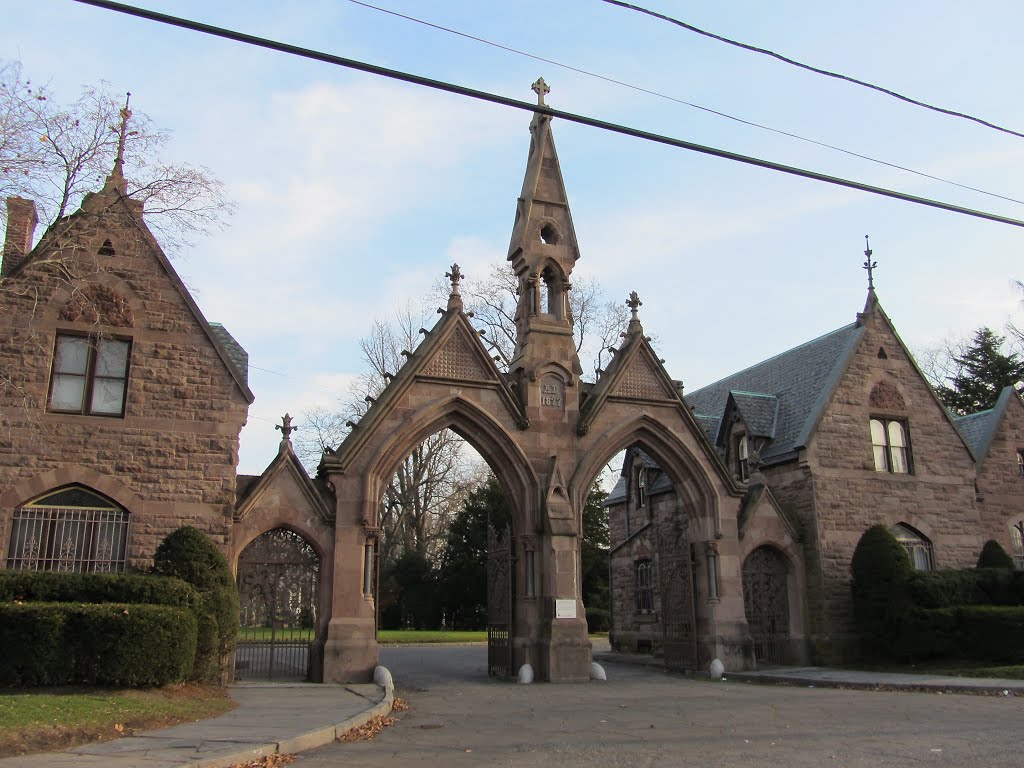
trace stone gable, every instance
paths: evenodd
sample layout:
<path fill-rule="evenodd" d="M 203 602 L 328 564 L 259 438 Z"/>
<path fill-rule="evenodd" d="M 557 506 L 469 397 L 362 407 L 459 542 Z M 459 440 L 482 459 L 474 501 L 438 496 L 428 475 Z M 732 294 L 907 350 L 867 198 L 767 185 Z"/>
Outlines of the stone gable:
<path fill-rule="evenodd" d="M 186 292 L 141 220 L 137 207 L 107 190 L 90 197 L 79 211 L 49 229 L 35 249 L 0 280 L 0 370 L 11 374 L 0 389 L 0 411 L 6 440 L 0 441 L 0 536 L 5 562 L 10 550 L 10 521 L 15 509 L 43 493 L 63 485 L 80 484 L 105 494 L 129 513 L 128 567 L 145 567 L 159 541 L 174 528 L 187 523 L 205 531 L 226 550 L 229 542 L 240 429 L 246 420 L 250 395 L 226 363 Z M 122 416 L 57 413 L 48 408 L 57 334 L 88 339 L 91 346 L 108 339 L 131 344 Z"/>

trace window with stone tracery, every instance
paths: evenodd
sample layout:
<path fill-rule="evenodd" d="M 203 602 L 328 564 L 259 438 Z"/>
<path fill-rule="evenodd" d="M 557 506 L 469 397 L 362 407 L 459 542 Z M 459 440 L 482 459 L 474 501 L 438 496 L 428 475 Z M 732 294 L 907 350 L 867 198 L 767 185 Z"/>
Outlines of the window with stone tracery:
<path fill-rule="evenodd" d="M 902 421 L 894 419 L 886 419 L 872 418 L 870 422 L 870 433 L 871 437 L 875 470 L 879 472 L 886 472 L 898 474 L 907 474 L 911 472 L 910 457 L 906 426 Z"/>
<path fill-rule="evenodd" d="M 128 512 L 110 500 L 82 486 L 69 486 L 52 492 L 15 510 L 12 521 L 7 568 L 14 570 L 46 570 L 70 572 L 120 572 L 124 570 L 127 557 Z"/>

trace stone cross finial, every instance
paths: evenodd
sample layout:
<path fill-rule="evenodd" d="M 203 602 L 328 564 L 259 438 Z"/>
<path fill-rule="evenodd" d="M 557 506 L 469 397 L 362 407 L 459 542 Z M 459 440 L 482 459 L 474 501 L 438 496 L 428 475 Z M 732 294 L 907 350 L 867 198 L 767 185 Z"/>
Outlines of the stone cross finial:
<path fill-rule="evenodd" d="M 643 305 L 641 300 L 640 300 L 636 291 L 632 291 L 630 294 L 628 299 L 625 303 L 630 309 L 634 320 L 638 317 L 638 308 Z"/>
<path fill-rule="evenodd" d="M 463 277 L 463 275 L 458 264 L 456 263 L 451 266 L 450 271 L 445 274 L 446 277 L 450 279 L 452 287 L 452 295 L 460 295 L 460 283 Z"/>
<path fill-rule="evenodd" d="M 275 425 L 275 429 L 281 431 L 283 436 L 283 440 L 289 440 L 292 432 L 297 430 L 297 427 L 292 427 L 292 418 L 287 412 L 282 418 L 282 425 Z"/>
<path fill-rule="evenodd" d="M 544 98 L 546 94 L 550 93 L 550 88 L 546 83 L 542 77 L 541 77 L 531 85 L 531 89 L 538 95 L 538 106 L 546 106 Z"/>
<path fill-rule="evenodd" d="M 873 278 L 873 271 L 877 266 L 877 262 L 871 260 L 872 252 L 869 243 L 869 236 L 865 234 L 866 248 L 864 252 L 866 259 L 862 267 L 868 272 L 868 287 L 869 291 L 874 291 Z"/>

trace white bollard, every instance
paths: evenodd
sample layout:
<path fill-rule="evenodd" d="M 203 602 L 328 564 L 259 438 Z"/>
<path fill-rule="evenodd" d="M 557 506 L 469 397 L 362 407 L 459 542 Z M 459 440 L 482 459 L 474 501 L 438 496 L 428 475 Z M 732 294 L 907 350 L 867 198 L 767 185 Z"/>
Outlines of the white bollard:
<path fill-rule="evenodd" d="M 527 663 L 521 666 L 519 670 L 517 682 L 520 684 L 529 684 L 534 682 L 534 672 L 532 666 Z"/>
<path fill-rule="evenodd" d="M 724 664 L 717 658 L 711 662 L 709 672 L 710 678 L 716 680 L 722 679 L 725 671 Z"/>
<path fill-rule="evenodd" d="M 602 666 L 596 662 L 592 662 L 591 666 L 590 679 L 598 681 L 606 681 L 607 677 L 606 673 Z"/>

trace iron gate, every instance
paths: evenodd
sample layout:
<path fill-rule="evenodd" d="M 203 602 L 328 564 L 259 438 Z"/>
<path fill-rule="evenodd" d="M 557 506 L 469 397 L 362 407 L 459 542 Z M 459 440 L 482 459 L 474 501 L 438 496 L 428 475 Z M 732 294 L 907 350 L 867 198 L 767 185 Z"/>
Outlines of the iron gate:
<path fill-rule="evenodd" d="M 494 676 L 512 676 L 512 621 L 514 580 L 511 531 L 508 526 L 503 530 L 497 530 L 488 524 L 487 581 L 487 624 L 488 674 Z"/>
<path fill-rule="evenodd" d="M 773 547 L 761 546 L 754 550 L 744 561 L 742 569 L 742 580 L 745 612 L 754 648 L 755 659 L 759 662 L 778 664 L 786 664 L 791 662 L 791 647 L 789 629 L 788 583 L 788 569 L 784 556 Z"/>
<path fill-rule="evenodd" d="M 664 660 L 666 668 L 673 671 L 695 671 L 697 664 L 695 622 L 694 583 L 690 545 L 681 531 L 662 531 L 657 534 Z"/>
<path fill-rule="evenodd" d="M 238 559 L 238 586 L 240 606 L 240 632 L 236 651 L 235 680 L 269 679 L 278 680 L 304 680 L 310 676 L 311 647 L 316 638 L 320 573 L 320 560 L 310 544 L 298 534 L 283 528 L 277 528 L 261 535 L 246 547 Z"/>

